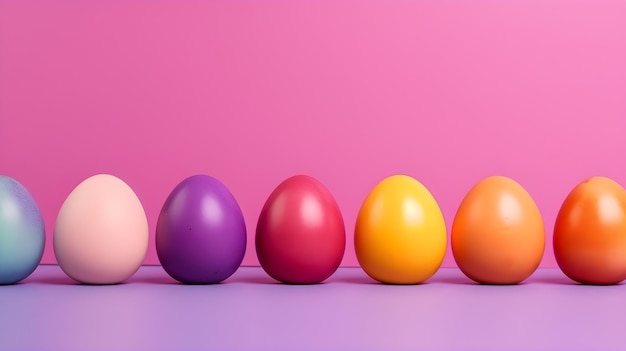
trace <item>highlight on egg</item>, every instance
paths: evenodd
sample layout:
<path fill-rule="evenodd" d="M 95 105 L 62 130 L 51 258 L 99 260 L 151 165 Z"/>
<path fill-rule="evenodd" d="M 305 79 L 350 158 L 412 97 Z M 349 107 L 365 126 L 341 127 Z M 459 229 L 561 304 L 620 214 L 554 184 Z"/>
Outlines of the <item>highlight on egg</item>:
<path fill-rule="evenodd" d="M 0 175 L 0 285 L 17 283 L 30 275 L 36 268 L 40 262 L 43 255 L 45 240 L 45 226 L 38 205 L 28 190 L 16 180 L 8 176 Z"/>
<path fill-rule="evenodd" d="M 535 202 L 528 192 L 518 182 L 503 176 L 492 176 L 479 181 L 463 199 L 456 213 L 451 232 L 452 251 L 457 265 L 465 275 L 476 282 L 488 284 L 517 284 L 529 277 L 538 267 L 543 256 L 545 245 L 545 231 L 542 216 Z"/>
<path fill-rule="evenodd" d="M 338 205 L 329 190 L 317 179 L 304 175 L 296 175 L 281 182 L 270 195 L 262 208 L 257 224 L 255 240 L 256 250 L 261 267 L 273 278 L 284 283 L 297 284 L 311 284 L 323 282 L 336 271 L 342 260 L 345 250 L 345 228 L 343 218 Z"/>
<path fill-rule="evenodd" d="M 130 187 L 120 179 L 112 175 L 100 174 L 91 177 L 80 183 L 68 196 L 61 207 L 57 217 L 53 239 L 54 252 L 59 265 L 68 276 L 79 282 L 90 284 L 113 284 L 120 283 L 128 279 L 138 270 L 142 263 L 148 248 L 148 225 L 146 215 L 139 199 Z"/>
<path fill-rule="evenodd" d="M 553 245 L 554 253 L 557 263 L 563 272 L 570 278 L 575 281 L 586 284 L 616 284 L 626 279 L 626 190 L 618 183 L 608 177 L 592 177 L 578 184 L 569 194 L 564 201 L 558 213 L 553 234 Z"/>
<path fill-rule="evenodd" d="M 415 284 L 424 282 L 434 275 L 443 262 L 447 245 L 447 235 L 445 222 L 440 207 L 428 189 L 417 180 L 407 175 L 394 175 L 383 180 L 375 186 L 367 196 L 358 213 L 354 234 L 356 256 L 361 267 L 370 277 L 383 283 L 398 284 Z"/>
<path fill-rule="evenodd" d="M 242 212 L 235 198 L 228 188 L 217 179 L 207 175 L 195 175 L 185 179 L 175 187 L 166 200 L 159 215 L 155 237 L 158 257 L 163 268 L 173 278 L 184 283 L 197 284 L 207 284 L 220 282 L 231 276 L 239 267 L 244 257 L 246 246 L 246 227 Z"/>

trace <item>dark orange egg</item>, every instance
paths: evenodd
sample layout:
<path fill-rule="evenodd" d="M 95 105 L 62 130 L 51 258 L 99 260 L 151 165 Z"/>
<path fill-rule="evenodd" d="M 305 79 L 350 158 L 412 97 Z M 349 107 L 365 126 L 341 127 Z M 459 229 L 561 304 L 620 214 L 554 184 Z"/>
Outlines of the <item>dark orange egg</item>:
<path fill-rule="evenodd" d="M 565 200 L 558 214 L 554 230 L 553 240 L 555 257 L 560 268 L 567 276 L 576 281 L 589 284 L 613 284 L 618 283 L 626 279 L 626 190 L 613 180 L 603 177 L 594 177 L 584 181 L 575 187 Z"/>

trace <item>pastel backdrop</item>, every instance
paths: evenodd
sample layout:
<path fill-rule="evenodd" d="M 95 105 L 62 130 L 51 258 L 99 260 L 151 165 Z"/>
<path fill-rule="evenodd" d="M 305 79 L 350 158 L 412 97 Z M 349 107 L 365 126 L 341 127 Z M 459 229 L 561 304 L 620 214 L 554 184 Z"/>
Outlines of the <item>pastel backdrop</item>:
<path fill-rule="evenodd" d="M 42 209 L 48 237 L 43 263 L 54 263 L 51 238 L 55 219 L 63 200 L 80 181 L 96 173 L 113 173 L 135 189 L 147 212 L 152 237 L 145 263 L 158 263 L 153 240 L 157 214 L 173 186 L 189 175 L 203 173 L 218 177 L 238 198 L 249 230 L 245 265 L 258 265 L 254 250 L 254 227 L 264 201 L 281 180 L 296 174 L 309 174 L 322 181 L 335 196 L 344 216 L 349 239 L 343 265 L 356 266 L 352 237 L 357 212 L 368 191 L 384 177 L 398 173 L 411 175 L 427 186 L 439 202 L 450 230 L 454 214 L 465 193 L 481 178 L 496 174 L 509 176 L 521 183 L 535 199 L 545 220 L 548 237 L 543 266 L 555 266 L 550 237 L 556 213 L 568 192 L 585 177 L 604 174 L 626 185 L 626 2 L 607 0 L 475 1 L 381 0 L 132 0 L 128 1 L 36 0 L 0 0 L 0 173 L 16 178 L 30 190 Z M 455 265 L 449 251 L 443 264 Z"/>

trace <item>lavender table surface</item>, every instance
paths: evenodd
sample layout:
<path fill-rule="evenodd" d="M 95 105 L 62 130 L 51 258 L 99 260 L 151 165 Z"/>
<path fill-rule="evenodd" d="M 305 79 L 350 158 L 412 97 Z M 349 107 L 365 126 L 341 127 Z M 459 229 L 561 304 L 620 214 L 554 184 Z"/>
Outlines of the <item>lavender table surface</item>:
<path fill-rule="evenodd" d="M 94 286 L 78 285 L 64 275 L 58 266 L 40 266 L 27 280 L 15 286 L 0 286 L 0 350 L 354 350 L 626 350 L 626 285 L 606 286 L 585 286 L 572 283 L 558 269 L 540 269 L 523 284 L 515 286 L 483 286 L 472 283 L 456 269 L 441 269 L 428 283 L 415 286 L 392 286 L 375 283 L 358 268 L 342 268 L 324 284 L 303 286 L 277 284 L 258 267 L 242 267 L 226 282 L 218 285 L 190 286 L 176 283 L 158 266 L 144 266 L 127 283 L 113 286 Z"/>

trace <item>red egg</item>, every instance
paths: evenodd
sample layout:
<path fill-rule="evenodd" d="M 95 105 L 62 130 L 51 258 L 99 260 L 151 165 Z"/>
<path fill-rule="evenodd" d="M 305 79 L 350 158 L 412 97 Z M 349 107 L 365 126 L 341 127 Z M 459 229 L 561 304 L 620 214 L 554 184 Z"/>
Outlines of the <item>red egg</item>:
<path fill-rule="evenodd" d="M 256 230 L 256 252 L 262 268 L 273 278 L 284 283 L 299 284 L 310 284 L 322 282 L 334 273 L 341 263 L 345 249 L 345 226 L 340 210 L 331 193 L 317 180 L 309 176 L 301 175 L 289 178 L 281 183 L 270 195 L 261 211 Z"/>

